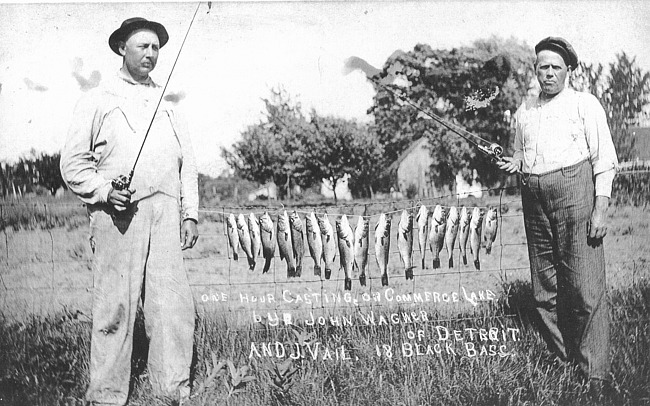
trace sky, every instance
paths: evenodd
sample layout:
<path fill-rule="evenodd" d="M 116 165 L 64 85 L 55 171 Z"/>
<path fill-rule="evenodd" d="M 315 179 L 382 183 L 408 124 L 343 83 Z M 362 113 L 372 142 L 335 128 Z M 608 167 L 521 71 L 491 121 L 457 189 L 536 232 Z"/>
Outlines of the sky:
<path fill-rule="evenodd" d="M 312 108 L 322 115 L 332 115 L 366 122 L 372 119 L 366 112 L 372 103 L 373 89 L 361 72 L 342 74 L 343 61 L 350 56 L 359 56 L 379 68 L 397 48 L 407 52 L 420 42 L 446 49 L 468 45 L 477 40 L 495 35 L 505 38 L 513 37 L 532 46 L 546 36 L 566 37 L 584 62 L 610 64 L 623 51 L 634 57 L 643 71 L 650 71 L 650 48 L 647 43 L 650 32 L 650 2 L 642 1 L 538 1 L 299 2 L 223 2 L 201 3 L 0 3 L 0 161 L 13 162 L 33 149 L 39 152 L 52 153 L 61 151 L 75 104 L 84 92 L 116 73 L 122 60 L 108 48 L 108 37 L 127 18 L 138 16 L 163 23 L 170 35 L 169 43 L 161 49 L 157 66 L 151 75 L 158 84 L 165 84 L 197 6 L 198 11 L 169 83 L 168 91 L 182 96 L 177 105 L 187 119 L 200 172 L 215 176 L 227 168 L 219 149 L 231 146 L 246 128 L 262 121 L 264 108 L 262 98 L 269 97 L 271 89 L 281 85 L 308 113 Z"/>

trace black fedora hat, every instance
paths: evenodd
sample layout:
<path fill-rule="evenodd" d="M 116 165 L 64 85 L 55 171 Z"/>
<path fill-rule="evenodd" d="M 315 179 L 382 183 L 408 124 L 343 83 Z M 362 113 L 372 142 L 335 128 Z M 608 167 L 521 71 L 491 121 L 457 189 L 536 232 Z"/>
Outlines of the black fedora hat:
<path fill-rule="evenodd" d="M 574 49 L 568 41 L 560 37 L 547 37 L 539 42 L 535 47 L 535 52 L 536 54 L 543 50 L 550 50 L 559 54 L 563 59 L 566 65 L 574 69 L 578 66 L 578 56 Z"/>
<path fill-rule="evenodd" d="M 110 47 L 116 54 L 121 55 L 119 51 L 119 42 L 126 40 L 129 34 L 140 29 L 148 29 L 156 33 L 159 39 L 159 44 L 161 48 L 168 42 L 169 37 L 166 30 L 162 24 L 139 17 L 133 17 L 124 21 L 119 28 L 112 33 L 108 42 Z"/>

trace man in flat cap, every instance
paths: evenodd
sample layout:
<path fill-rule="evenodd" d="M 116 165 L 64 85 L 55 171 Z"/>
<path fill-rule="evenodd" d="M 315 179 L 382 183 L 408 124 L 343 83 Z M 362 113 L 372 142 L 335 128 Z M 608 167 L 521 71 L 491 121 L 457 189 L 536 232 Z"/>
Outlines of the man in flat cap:
<path fill-rule="evenodd" d="M 125 405 L 129 389 L 133 331 L 138 303 L 142 299 L 147 334 L 149 338 L 148 373 L 153 389 L 161 395 L 179 400 L 189 397 L 189 375 L 193 349 L 194 303 L 183 265 L 182 249 L 192 248 L 198 237 L 197 223 L 198 205 L 197 171 L 187 130 L 177 113 L 164 101 L 157 110 L 162 90 L 148 75 L 156 66 L 159 50 L 168 42 L 168 33 L 161 24 L 141 18 L 130 18 L 109 37 L 109 47 L 124 61 L 116 76 L 84 95 L 77 104 L 61 157 L 61 172 L 69 188 L 87 205 L 90 221 L 94 281 L 90 373 L 90 384 L 85 398 L 92 404 Z M 112 180 L 130 173 L 141 146 L 142 150 L 129 187 L 123 190 L 112 185 Z"/>
<path fill-rule="evenodd" d="M 575 91 L 567 86 L 569 73 L 578 65 L 578 57 L 572 46 L 563 38 L 547 37 L 535 46 L 536 58 L 534 67 L 541 90 L 539 94 L 524 101 L 515 115 L 516 131 L 514 157 L 504 159 L 500 167 L 510 173 L 522 172 L 522 199 L 534 297 L 540 319 L 540 330 L 550 349 L 562 359 L 575 362 L 594 389 L 603 388 L 610 378 L 609 339 L 609 320 L 606 287 L 603 239 L 607 232 L 606 211 L 618 162 L 604 110 L 594 95 Z"/>

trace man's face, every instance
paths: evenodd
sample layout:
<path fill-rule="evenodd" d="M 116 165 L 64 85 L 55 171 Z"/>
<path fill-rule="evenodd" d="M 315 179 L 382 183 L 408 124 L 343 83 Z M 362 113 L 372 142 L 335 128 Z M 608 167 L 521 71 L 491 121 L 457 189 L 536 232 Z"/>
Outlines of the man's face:
<path fill-rule="evenodd" d="M 159 49 L 159 39 L 155 32 L 147 29 L 142 29 L 133 32 L 127 39 L 126 42 L 120 43 L 119 49 L 124 58 L 124 65 L 134 79 L 139 80 L 146 79 L 150 73 L 156 66 Z"/>
<path fill-rule="evenodd" d="M 550 96 L 555 95 L 563 90 L 568 71 L 568 69 L 562 57 L 558 54 L 549 50 L 543 50 L 538 53 L 535 68 L 536 76 L 543 93 Z"/>

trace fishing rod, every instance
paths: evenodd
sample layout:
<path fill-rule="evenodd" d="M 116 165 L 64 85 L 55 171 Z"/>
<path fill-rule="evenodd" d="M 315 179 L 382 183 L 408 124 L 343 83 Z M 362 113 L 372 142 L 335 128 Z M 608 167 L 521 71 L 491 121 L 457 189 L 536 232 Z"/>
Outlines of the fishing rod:
<path fill-rule="evenodd" d="M 112 187 L 116 190 L 125 190 L 129 188 L 134 174 L 135 169 L 150 131 L 158 110 L 163 99 L 168 85 L 172 76 L 173 72 L 191 28 L 201 5 L 201 3 L 199 2 L 187 30 L 173 65 L 166 81 L 155 109 L 153 113 L 142 143 L 131 170 L 128 175 L 120 175 L 111 181 Z M 208 13 L 210 12 L 211 6 L 211 2 L 208 2 Z"/>

